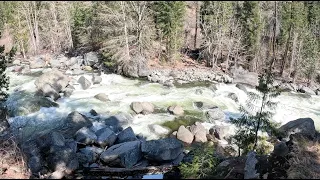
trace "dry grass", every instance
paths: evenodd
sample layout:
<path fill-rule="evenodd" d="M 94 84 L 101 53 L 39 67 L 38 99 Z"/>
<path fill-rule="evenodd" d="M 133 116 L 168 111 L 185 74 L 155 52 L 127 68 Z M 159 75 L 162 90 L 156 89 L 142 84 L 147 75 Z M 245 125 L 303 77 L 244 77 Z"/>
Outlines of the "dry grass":
<path fill-rule="evenodd" d="M 15 138 L 12 136 L 10 137 L 0 141 L 0 179 L 28 179 L 30 176 L 28 171 L 27 170 L 26 165 L 22 151 L 21 151 L 17 145 Z"/>
<path fill-rule="evenodd" d="M 320 145 L 318 142 L 314 142 L 306 139 L 302 137 L 298 137 L 300 138 L 295 139 L 297 143 L 296 142 L 293 146 L 293 154 L 292 152 L 293 157 L 289 159 L 290 168 L 289 168 L 287 172 L 289 180 L 290 179 L 319 179 L 320 177 Z"/>

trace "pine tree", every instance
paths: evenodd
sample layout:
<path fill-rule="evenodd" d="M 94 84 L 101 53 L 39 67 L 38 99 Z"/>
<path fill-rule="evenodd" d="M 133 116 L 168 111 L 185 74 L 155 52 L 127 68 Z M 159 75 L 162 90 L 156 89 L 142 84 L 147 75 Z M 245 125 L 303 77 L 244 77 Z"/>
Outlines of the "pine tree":
<path fill-rule="evenodd" d="M 166 60 L 172 62 L 173 62 L 178 59 L 179 59 L 179 49 L 181 48 L 182 44 L 183 43 L 181 34 L 183 34 L 183 23 L 185 12 L 185 2 L 181 1 L 159 1 L 155 2 L 153 7 L 155 14 L 155 18 L 156 26 L 160 31 L 159 38 L 163 40 L 165 44 L 168 55 L 167 56 L 163 54 L 161 55 L 164 55 Z"/>
<path fill-rule="evenodd" d="M 280 95 L 280 91 L 277 87 L 273 85 L 274 76 L 272 72 L 272 68 L 276 58 L 275 51 L 276 53 L 276 41 L 273 37 L 272 48 L 273 56 L 270 60 L 269 67 L 265 69 L 265 73 L 259 75 L 259 84 L 255 87 L 259 94 L 252 92 L 248 92 L 247 108 L 243 106 L 240 107 L 240 111 L 242 112 L 242 116 L 237 119 L 232 119 L 231 122 L 235 124 L 238 128 L 236 134 L 232 137 L 235 144 L 237 144 L 239 148 L 239 156 L 240 154 L 240 149 L 242 149 L 246 152 L 257 149 L 258 142 L 260 137 L 258 133 L 259 131 L 263 132 L 267 132 L 272 135 L 276 135 L 278 133 L 276 129 L 277 124 L 271 121 L 272 115 L 277 103 L 272 100 L 279 95 Z M 276 20 L 275 22 L 273 30 L 274 33 L 273 36 L 274 38 L 276 34 Z M 254 107 L 254 102 L 261 105 Z M 275 18 L 276 16 L 276 5 L 275 7 Z"/>
<path fill-rule="evenodd" d="M 11 56 L 5 56 L 4 51 L 4 46 L 0 46 L 0 103 L 4 102 L 6 99 L 8 95 L 6 91 L 8 90 L 9 84 L 9 77 L 7 77 L 5 73 L 6 67 L 6 62 L 8 61 L 8 57 L 10 58 Z"/>
<path fill-rule="evenodd" d="M 238 13 L 237 11 L 237 16 L 242 26 L 243 33 L 244 37 L 243 39 L 243 43 L 245 46 L 246 50 L 247 58 L 250 63 L 250 67 L 251 71 L 256 71 L 257 67 L 256 68 L 257 54 L 258 53 L 260 46 L 260 42 L 261 32 L 262 26 L 260 18 L 260 13 L 259 2 L 257 1 L 244 1 L 242 5 L 237 7 Z"/>

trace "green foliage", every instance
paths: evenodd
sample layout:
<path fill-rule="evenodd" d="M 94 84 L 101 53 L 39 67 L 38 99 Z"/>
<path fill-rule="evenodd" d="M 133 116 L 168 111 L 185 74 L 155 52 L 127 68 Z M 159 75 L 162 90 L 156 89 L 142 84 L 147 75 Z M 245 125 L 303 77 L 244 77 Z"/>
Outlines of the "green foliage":
<path fill-rule="evenodd" d="M 259 41 L 262 25 L 260 21 L 260 15 L 259 2 L 257 1 L 244 1 L 242 7 L 238 8 L 238 15 L 240 22 L 242 26 L 244 38 L 243 37 L 243 42 L 246 48 L 246 49 L 251 56 L 257 52 L 258 48 L 257 44 Z"/>
<path fill-rule="evenodd" d="M 279 95 L 280 95 L 280 91 L 273 85 L 273 79 L 272 74 L 268 72 L 259 76 L 259 85 L 255 87 L 259 94 L 251 92 L 248 93 L 247 108 L 241 106 L 240 110 L 243 114 L 240 118 L 236 119 L 232 119 L 232 123 L 236 125 L 238 129 L 236 133 L 232 138 L 233 143 L 234 143 L 241 149 L 246 153 L 251 150 L 256 150 L 258 142 L 261 138 L 258 133 L 259 131 L 266 132 L 270 135 L 278 135 L 277 128 L 278 124 L 270 121 L 274 112 L 271 111 L 275 110 L 277 104 L 271 100 Z M 253 103 L 262 104 L 259 106 L 255 107 Z M 248 111 L 251 110 L 251 112 Z"/>
<path fill-rule="evenodd" d="M 181 173 L 184 178 L 194 178 L 196 179 L 207 178 L 211 176 L 209 175 L 213 175 L 215 168 L 218 164 L 218 160 L 217 159 L 214 155 L 214 148 L 206 145 L 204 145 L 199 147 L 195 148 L 189 152 L 193 157 L 192 163 L 181 163 L 179 167 Z"/>
<path fill-rule="evenodd" d="M 91 3 L 87 2 L 82 2 L 78 1 L 80 2 L 74 2 L 74 6 L 72 18 L 73 20 L 72 32 L 73 44 L 74 47 L 80 47 L 85 44 L 90 42 L 91 34 L 91 30 L 93 14 L 93 9 Z"/>
<path fill-rule="evenodd" d="M 177 59 L 179 59 L 179 55 L 178 51 L 181 47 L 182 46 L 182 42 L 183 26 L 186 4 L 182 1 L 156 1 L 154 4 L 153 8 L 155 13 L 155 17 L 156 27 L 159 29 L 160 33 L 158 34 L 160 39 L 164 40 L 164 41 L 168 55 L 164 58 L 169 61 L 173 61 Z"/>
<path fill-rule="evenodd" d="M 0 102 L 1 102 L 5 101 L 8 95 L 6 91 L 8 90 L 9 84 L 9 77 L 7 77 L 5 73 L 6 67 L 6 63 L 8 59 L 6 58 L 11 58 L 11 56 L 7 56 L 3 53 L 4 51 L 4 46 L 0 46 Z"/>

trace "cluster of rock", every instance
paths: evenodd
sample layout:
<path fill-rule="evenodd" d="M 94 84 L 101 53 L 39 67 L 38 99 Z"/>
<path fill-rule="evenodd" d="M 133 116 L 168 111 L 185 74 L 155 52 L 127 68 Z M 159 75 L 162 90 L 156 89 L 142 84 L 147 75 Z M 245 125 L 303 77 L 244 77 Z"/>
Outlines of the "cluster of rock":
<path fill-rule="evenodd" d="M 168 86 L 172 86 L 176 82 L 181 84 L 185 83 L 194 82 L 204 81 L 215 82 L 232 83 L 233 79 L 227 75 L 225 74 L 215 72 L 210 69 L 201 69 L 201 70 L 194 68 L 187 68 L 183 69 L 175 69 L 171 70 L 167 69 L 162 69 L 152 70 L 148 76 L 147 75 L 148 80 L 152 82 L 156 82 Z"/>
<path fill-rule="evenodd" d="M 183 151 L 183 143 L 175 138 L 166 138 L 147 141 L 143 138 L 136 136 L 130 126 L 122 131 L 120 127 L 111 126 L 107 123 L 95 122 L 93 123 L 83 115 L 77 112 L 73 112 L 68 115 L 67 124 L 72 124 L 72 128 L 67 128 L 66 132 L 62 131 L 54 131 L 37 137 L 22 144 L 22 151 L 27 155 L 28 165 L 33 174 L 51 174 L 51 178 L 62 178 L 79 168 L 86 167 L 92 168 L 99 167 L 116 167 L 121 168 L 144 167 L 151 165 L 160 165 L 169 164 L 178 165 L 183 159 L 185 155 Z"/>
<path fill-rule="evenodd" d="M 93 67 L 98 67 L 99 59 L 99 55 L 95 52 L 89 52 L 81 56 L 73 57 L 69 58 L 62 54 L 56 56 L 47 54 L 43 55 L 35 56 L 31 57 L 28 59 L 15 59 L 12 63 L 12 70 L 10 71 L 18 72 L 22 74 L 27 74 L 31 72 L 30 68 L 31 69 L 44 68 L 56 68 L 61 70 L 68 71 L 72 74 L 76 75 L 77 74 L 83 74 L 85 69 L 87 71 L 91 71 Z"/>
<path fill-rule="evenodd" d="M 218 173 L 216 178 L 244 179 L 283 179 L 288 177 L 286 171 L 290 166 L 288 160 L 293 157 L 292 154 L 295 150 L 294 148 L 298 143 L 297 138 L 303 137 L 308 140 L 313 141 L 318 140 L 317 133 L 315 129 L 314 122 L 311 118 L 300 118 L 296 120 L 291 121 L 284 125 L 279 128 L 280 132 L 282 132 L 282 137 L 280 137 L 281 141 L 279 141 L 275 144 L 274 149 L 269 155 L 259 155 L 252 151 L 245 156 L 235 157 L 231 157 L 223 159 L 221 163 L 217 166 L 216 170 Z"/>
<path fill-rule="evenodd" d="M 53 100 L 55 101 L 61 97 L 63 96 L 66 97 L 70 97 L 75 89 L 73 85 L 72 84 L 72 79 L 59 70 L 54 68 L 50 71 L 46 72 L 39 77 L 35 82 L 35 84 L 37 88 L 37 94 L 45 97 L 49 97 Z M 97 84 L 101 83 L 102 79 L 100 76 L 93 74 L 92 81 L 90 81 L 82 75 L 77 81 L 84 90 L 90 88 L 92 84 Z M 108 99 L 102 94 L 98 94 L 97 93 L 96 98 L 100 100 L 105 101 Z"/>

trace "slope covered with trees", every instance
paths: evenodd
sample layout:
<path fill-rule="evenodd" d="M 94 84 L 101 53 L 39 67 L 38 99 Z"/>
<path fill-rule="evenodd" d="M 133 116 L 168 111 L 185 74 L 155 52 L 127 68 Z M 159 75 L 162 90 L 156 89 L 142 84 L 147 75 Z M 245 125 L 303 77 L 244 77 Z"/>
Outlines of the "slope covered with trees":
<path fill-rule="evenodd" d="M 91 50 L 101 50 L 111 64 L 116 64 L 122 67 L 137 59 L 147 60 L 156 58 L 164 62 L 175 63 L 183 60 L 182 49 L 187 49 L 201 52 L 197 60 L 206 62 L 207 67 L 222 67 L 227 70 L 236 64 L 242 66 L 251 71 L 261 73 L 266 62 L 272 42 L 273 22 L 277 20 L 276 35 L 276 42 L 279 47 L 276 53 L 275 68 L 279 76 L 293 81 L 303 78 L 309 82 L 315 78 L 316 73 L 319 69 L 320 31 L 320 3 L 316 1 L 287 1 L 274 3 L 266 1 L 240 1 L 220 2 L 212 1 L 184 2 L 180 1 L 174 2 L 146 2 L 142 1 L 138 2 L 95 2 L 91 1 L 83 2 L 64 2 L 60 1 L 44 2 L 28 1 L 30 2 L 0 2 L 1 32 L 8 28 L 14 38 L 14 46 L 21 55 L 38 54 L 48 51 L 56 54 L 78 50 L 82 51 Z M 193 27 L 186 29 L 185 22 L 192 20 Z M 186 12 L 192 12 L 192 19 Z M 276 8 L 277 16 L 272 14 Z M 196 44 L 201 44 L 196 50 Z M 192 43 L 190 36 L 194 37 Z"/>

